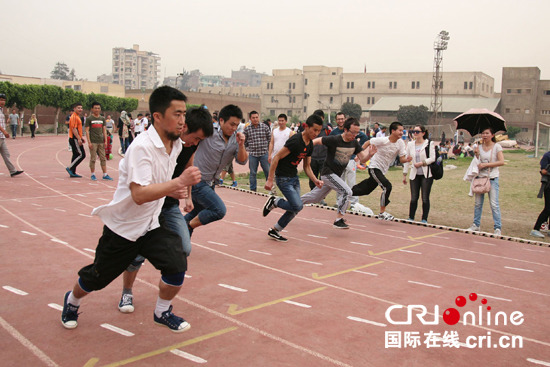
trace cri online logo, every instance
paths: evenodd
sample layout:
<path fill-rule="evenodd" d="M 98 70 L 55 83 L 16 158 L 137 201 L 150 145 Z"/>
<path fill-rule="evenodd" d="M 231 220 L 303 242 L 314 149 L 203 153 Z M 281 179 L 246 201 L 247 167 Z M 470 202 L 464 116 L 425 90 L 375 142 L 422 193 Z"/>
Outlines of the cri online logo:
<path fill-rule="evenodd" d="M 439 306 L 435 304 L 433 312 L 433 320 L 427 320 L 425 316 L 429 313 L 427 309 L 424 305 L 410 305 L 406 306 L 400 305 L 393 305 L 386 310 L 385 317 L 388 322 L 395 325 L 412 325 L 413 315 L 413 311 L 416 310 L 416 318 L 424 325 L 435 325 L 439 324 Z M 463 324 L 467 325 L 469 320 L 471 325 L 488 325 L 507 325 L 509 319 L 510 323 L 517 326 L 523 324 L 523 313 L 516 311 L 512 312 L 509 316 L 504 312 L 498 312 L 492 316 L 491 313 L 491 306 L 486 306 L 486 313 L 483 312 L 483 307 L 488 303 L 485 298 L 480 300 L 483 306 L 479 306 L 477 315 L 473 312 L 469 311 L 464 313 L 463 318 Z M 455 308 L 447 308 L 443 313 L 443 321 L 449 325 L 455 325 L 460 321 L 461 313 Z M 407 318 L 403 321 L 396 321 L 392 316 L 394 310 L 402 309 L 407 308 Z M 467 303 L 466 297 L 458 296 L 455 300 L 456 307 L 463 308 Z M 476 301 L 478 297 L 477 293 L 472 293 L 468 296 L 470 301 Z"/>

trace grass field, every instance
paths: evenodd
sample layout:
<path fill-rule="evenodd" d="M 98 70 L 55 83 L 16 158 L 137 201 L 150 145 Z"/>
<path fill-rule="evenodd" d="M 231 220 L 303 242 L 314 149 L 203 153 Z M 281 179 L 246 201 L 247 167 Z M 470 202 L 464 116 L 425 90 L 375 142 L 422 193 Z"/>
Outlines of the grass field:
<path fill-rule="evenodd" d="M 502 234 L 506 236 L 518 237 L 534 240 L 529 234 L 540 212 L 544 206 L 544 201 L 536 197 L 540 187 L 539 158 L 532 158 L 533 153 L 522 150 L 504 150 L 504 156 L 506 164 L 500 168 L 500 203 L 502 219 Z M 471 157 L 445 161 L 445 166 L 455 165 L 457 169 L 445 169 L 444 177 L 433 184 L 430 198 L 431 206 L 428 222 L 458 228 L 467 228 L 473 223 L 474 203 L 474 198 L 469 196 L 469 182 L 463 181 L 463 177 L 471 161 Z M 402 167 L 391 167 L 387 175 L 393 186 L 387 211 L 397 218 L 407 219 L 410 199 L 410 187 L 402 183 Z M 493 221 L 487 195 L 484 204 L 480 230 L 493 233 Z M 372 209 L 376 215 L 379 211 L 380 188 L 376 190 L 368 196 L 360 197 L 360 203 Z M 302 193 L 309 191 L 308 180 L 303 172 L 300 176 Z M 263 188 L 265 181 L 263 173 L 258 173 L 258 188 L 260 192 L 266 192 Z M 248 188 L 248 175 L 238 177 L 239 187 Z M 334 205 L 336 201 L 336 195 L 332 191 L 325 200 L 328 205 Z M 368 172 L 357 170 L 357 183 L 368 177 Z M 421 220 L 421 201 L 420 199 L 415 219 Z M 549 236 L 542 242 L 550 242 Z"/>

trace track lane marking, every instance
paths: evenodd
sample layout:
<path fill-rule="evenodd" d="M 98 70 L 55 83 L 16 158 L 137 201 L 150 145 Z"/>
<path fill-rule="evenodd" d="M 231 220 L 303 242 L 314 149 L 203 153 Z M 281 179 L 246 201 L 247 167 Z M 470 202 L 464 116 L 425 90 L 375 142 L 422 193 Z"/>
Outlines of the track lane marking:
<path fill-rule="evenodd" d="M 170 352 L 177 356 L 178 356 L 199 364 L 207 363 L 207 360 L 204 359 L 186 352 L 182 351 L 178 349 L 172 349 L 174 350 L 170 350 Z"/>
<path fill-rule="evenodd" d="M 425 286 L 435 288 L 441 288 L 443 287 L 435 285 L 419 282 L 408 280 L 408 283 L 416 284 Z"/>
<path fill-rule="evenodd" d="M 104 323 L 102 324 L 100 324 L 100 326 L 106 329 L 127 337 L 134 336 L 135 334 L 131 332 L 120 328 L 110 324 Z"/>
<path fill-rule="evenodd" d="M 504 266 L 504 268 L 514 270 L 526 272 L 534 272 L 533 270 L 527 269 L 518 268 L 512 267 Z"/>
<path fill-rule="evenodd" d="M 384 327 L 388 326 L 387 325 L 383 323 L 380 323 L 373 321 L 357 317 L 352 316 L 348 316 L 347 319 L 354 321 L 370 324 L 377 326 Z"/>
<path fill-rule="evenodd" d="M 235 304 L 231 304 L 226 312 L 231 315 L 238 315 L 243 313 L 257 310 L 265 307 L 270 306 L 290 300 L 325 290 L 328 287 L 321 287 L 315 289 L 297 294 L 272 301 L 264 303 L 254 306 L 238 310 L 239 306 Z"/>
<path fill-rule="evenodd" d="M 344 274 L 351 272 L 355 272 L 355 271 L 369 267 L 383 263 L 385 261 L 379 261 L 377 262 L 376 262 L 349 269 L 321 276 L 320 277 L 318 273 L 313 273 L 312 276 L 313 279 L 318 279 L 316 280 L 324 279 Z"/>
<path fill-rule="evenodd" d="M 418 246 L 424 244 L 422 243 L 418 243 L 416 244 L 410 245 L 402 247 L 376 253 L 370 250 L 368 251 L 369 255 L 373 256 L 377 256 L 394 252 L 399 251 L 410 248 Z"/>
<path fill-rule="evenodd" d="M 2 288 L 15 294 L 24 296 L 28 295 L 28 293 L 22 290 L 9 286 L 5 285 L 7 286 L 3 286 Z"/>

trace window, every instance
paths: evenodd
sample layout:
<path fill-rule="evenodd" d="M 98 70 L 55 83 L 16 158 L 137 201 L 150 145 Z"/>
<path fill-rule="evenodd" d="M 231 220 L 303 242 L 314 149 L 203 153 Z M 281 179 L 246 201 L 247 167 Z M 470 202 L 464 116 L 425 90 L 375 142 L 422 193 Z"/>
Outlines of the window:
<path fill-rule="evenodd" d="M 515 113 L 520 113 L 521 111 L 521 109 L 520 108 L 516 108 L 515 111 Z"/>
<path fill-rule="evenodd" d="M 273 115 L 271 116 L 275 115 L 275 110 L 270 110 L 270 115 Z"/>
<path fill-rule="evenodd" d="M 370 81 L 366 84 L 368 85 L 368 89 L 372 88 L 371 87 L 371 82 Z"/>
<path fill-rule="evenodd" d="M 464 83 L 464 90 L 467 90 L 468 84 L 468 83 L 466 80 Z"/>
<path fill-rule="evenodd" d="M 287 110 L 287 116 L 290 117 L 292 116 L 292 110 Z"/>
<path fill-rule="evenodd" d="M 273 83 L 270 84 L 270 89 L 273 89 Z"/>
<path fill-rule="evenodd" d="M 351 89 L 354 89 L 354 82 L 351 82 Z"/>
<path fill-rule="evenodd" d="M 375 89 L 375 83 L 373 80 L 372 84 L 372 88 Z"/>
<path fill-rule="evenodd" d="M 81 89 L 81 85 L 75 85 L 74 88 L 75 91 L 80 91 Z"/>
<path fill-rule="evenodd" d="M 292 84 L 293 83 L 289 82 L 289 86 L 288 89 L 292 89 Z"/>
<path fill-rule="evenodd" d="M 550 90 L 544 90 L 543 93 L 543 95 L 550 95 Z"/>
<path fill-rule="evenodd" d="M 530 130 L 527 128 L 521 128 L 521 132 L 527 132 Z"/>
<path fill-rule="evenodd" d="M 395 81 L 391 82 L 390 80 L 389 85 L 389 89 L 393 89 L 391 88 L 396 89 L 397 87 L 397 82 Z"/>
<path fill-rule="evenodd" d="M 296 86 L 295 83 L 292 83 L 292 89 L 295 89 Z"/>
<path fill-rule="evenodd" d="M 296 102 L 296 98 L 294 95 L 292 98 L 292 103 L 295 103 Z"/>
<path fill-rule="evenodd" d="M 333 102 L 333 98 L 331 95 L 330 100 L 330 102 L 328 103 L 332 104 Z"/>
<path fill-rule="evenodd" d="M 440 89 L 443 89 L 443 81 L 441 81 L 440 84 Z"/>
<path fill-rule="evenodd" d="M 101 86 L 100 88 L 100 92 L 103 93 L 108 93 L 109 89 L 109 87 L 107 86 Z"/>
<path fill-rule="evenodd" d="M 510 113 L 510 108 L 506 108 L 505 111 L 505 113 Z"/>
<path fill-rule="evenodd" d="M 389 89 L 392 89 L 393 85 L 393 84 L 390 80 L 389 85 Z"/>
<path fill-rule="evenodd" d="M 420 89 L 420 83 L 418 80 L 416 83 L 416 89 Z"/>
<path fill-rule="evenodd" d="M 347 82 L 347 89 L 350 89 L 350 82 Z"/>
<path fill-rule="evenodd" d="M 307 113 L 307 108 L 305 105 L 303 108 L 303 112 L 306 113 Z"/>
<path fill-rule="evenodd" d="M 541 113 L 543 115 L 550 115 L 550 110 L 542 110 Z"/>
<path fill-rule="evenodd" d="M 370 104 L 370 97 L 367 97 L 367 104 Z"/>
<path fill-rule="evenodd" d="M 331 75 L 336 75 L 336 72 L 332 72 Z"/>
<path fill-rule="evenodd" d="M 516 92 L 517 94 L 521 94 L 522 93 L 522 89 L 517 89 Z"/>
<path fill-rule="evenodd" d="M 329 89 L 333 89 L 333 84 L 334 83 L 330 82 L 329 87 Z"/>
<path fill-rule="evenodd" d="M 269 89 L 270 89 L 270 83 L 267 83 L 266 88 Z"/>
<path fill-rule="evenodd" d="M 304 99 L 307 99 L 308 98 L 308 94 L 306 93 L 304 93 Z"/>
<path fill-rule="evenodd" d="M 531 90 L 532 89 L 528 88 L 524 90 L 525 92 L 525 94 L 531 94 Z"/>
<path fill-rule="evenodd" d="M 289 103 L 292 103 L 292 98 L 293 97 L 289 96 Z"/>
<path fill-rule="evenodd" d="M 351 103 L 354 103 L 354 97 L 351 97 Z"/>
<path fill-rule="evenodd" d="M 372 104 L 375 104 L 375 97 L 372 97 Z"/>
<path fill-rule="evenodd" d="M 512 94 L 511 89 L 507 89 L 507 94 L 511 94 L 511 92 Z"/>
<path fill-rule="evenodd" d="M 525 109 L 524 112 L 526 114 L 530 114 L 530 110 L 529 109 Z"/>
<path fill-rule="evenodd" d="M 469 82 L 469 89 L 472 90 L 473 88 L 473 82 Z"/>
<path fill-rule="evenodd" d="M 415 83 L 414 80 L 411 84 L 411 89 L 415 89 Z"/>
<path fill-rule="evenodd" d="M 346 102 L 349 103 L 350 102 L 350 98 L 348 96 Z"/>
<path fill-rule="evenodd" d="M 274 96 L 271 96 L 271 102 L 274 103 Z"/>
<path fill-rule="evenodd" d="M 308 79 L 306 78 L 304 82 L 305 85 L 309 84 L 308 83 Z"/>

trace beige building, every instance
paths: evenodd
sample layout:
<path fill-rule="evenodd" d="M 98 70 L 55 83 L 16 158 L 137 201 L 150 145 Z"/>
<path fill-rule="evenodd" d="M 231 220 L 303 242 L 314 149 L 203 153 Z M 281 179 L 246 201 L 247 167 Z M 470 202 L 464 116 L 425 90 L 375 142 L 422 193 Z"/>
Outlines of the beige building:
<path fill-rule="evenodd" d="M 262 112 L 264 116 L 285 113 L 289 115 L 297 115 L 303 120 L 317 109 L 322 109 L 326 112 L 339 110 L 344 102 L 358 103 L 363 109 L 365 117 L 369 118 L 367 110 L 383 97 L 414 96 L 432 96 L 432 72 L 365 73 L 344 73 L 342 67 L 310 66 L 304 66 L 303 70 L 297 69 L 283 69 L 273 70 L 273 75 L 262 78 L 261 90 Z M 494 79 L 488 75 L 481 72 L 443 72 L 442 96 L 449 95 L 461 97 L 492 98 L 494 93 Z"/>
<path fill-rule="evenodd" d="M 519 138 L 522 138 L 526 140 L 533 139 L 536 129 L 536 122 L 542 122 L 550 125 L 550 80 L 540 80 L 541 70 L 537 67 L 503 67 L 502 80 L 501 104 L 500 113 L 507 122 L 508 125 L 520 127 L 522 131 Z"/>
<path fill-rule="evenodd" d="M 134 44 L 132 49 L 120 47 L 112 49 L 112 73 L 113 83 L 122 85 L 126 89 L 153 89 L 158 85 L 159 81 L 160 57 L 156 54 L 152 52 L 139 50 L 139 45 Z"/>

